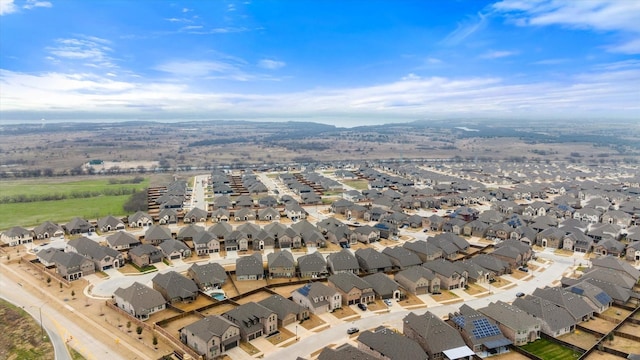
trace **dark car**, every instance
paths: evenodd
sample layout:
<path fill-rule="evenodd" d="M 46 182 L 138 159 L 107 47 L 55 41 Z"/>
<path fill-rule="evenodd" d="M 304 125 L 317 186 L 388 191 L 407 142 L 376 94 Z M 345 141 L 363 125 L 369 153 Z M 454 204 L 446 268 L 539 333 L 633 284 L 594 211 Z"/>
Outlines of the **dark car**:
<path fill-rule="evenodd" d="M 356 327 L 352 327 L 347 330 L 348 335 L 349 334 L 354 334 L 359 332 L 359 329 Z"/>
<path fill-rule="evenodd" d="M 360 308 L 362 311 L 366 311 L 367 309 L 367 308 L 366 304 L 362 303 L 358 303 L 357 305 L 359 309 Z"/>
<path fill-rule="evenodd" d="M 518 292 L 517 294 L 516 292 L 516 297 L 522 297 L 526 295 L 522 292 Z"/>
<path fill-rule="evenodd" d="M 522 267 L 521 267 L 517 269 L 523 272 L 527 273 L 529 272 L 528 268 Z"/>

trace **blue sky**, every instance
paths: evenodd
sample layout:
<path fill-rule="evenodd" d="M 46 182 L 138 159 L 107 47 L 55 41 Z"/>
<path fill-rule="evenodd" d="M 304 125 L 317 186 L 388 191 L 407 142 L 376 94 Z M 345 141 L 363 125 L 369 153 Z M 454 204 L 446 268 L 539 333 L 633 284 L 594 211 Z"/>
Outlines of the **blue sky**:
<path fill-rule="evenodd" d="M 201 119 L 304 120 L 347 126 L 429 119 L 511 119 L 524 122 L 540 119 L 640 119 L 640 0 L 373 1 L 271 1 L 49 0 L 0 0 L 0 121 L 127 120 L 143 119 L 164 121 Z"/>

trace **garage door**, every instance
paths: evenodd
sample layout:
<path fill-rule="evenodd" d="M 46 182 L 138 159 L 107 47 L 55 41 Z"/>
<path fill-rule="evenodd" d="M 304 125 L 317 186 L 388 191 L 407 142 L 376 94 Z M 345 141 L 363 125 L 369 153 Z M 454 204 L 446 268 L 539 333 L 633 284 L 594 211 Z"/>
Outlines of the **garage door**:
<path fill-rule="evenodd" d="M 233 341 L 235 342 L 232 342 L 224 346 L 224 351 L 227 351 L 233 348 L 238 346 L 238 341 Z"/>

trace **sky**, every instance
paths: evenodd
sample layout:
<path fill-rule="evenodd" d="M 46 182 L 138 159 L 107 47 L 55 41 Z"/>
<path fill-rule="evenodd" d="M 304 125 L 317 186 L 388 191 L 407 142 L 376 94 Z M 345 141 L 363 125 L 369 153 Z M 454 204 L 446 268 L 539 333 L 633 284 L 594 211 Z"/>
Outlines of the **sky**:
<path fill-rule="evenodd" d="M 327 0 L 173 1 L 151 0 L 0 0 L 0 122 L 161 120 L 166 121 L 231 119 L 275 121 L 313 121 L 342 126 L 350 126 L 435 119 L 493 120 L 502 119 L 524 122 L 540 120 L 597 120 L 608 121 L 640 119 L 640 1 L 634 0 L 436 0 L 429 1 Z"/>

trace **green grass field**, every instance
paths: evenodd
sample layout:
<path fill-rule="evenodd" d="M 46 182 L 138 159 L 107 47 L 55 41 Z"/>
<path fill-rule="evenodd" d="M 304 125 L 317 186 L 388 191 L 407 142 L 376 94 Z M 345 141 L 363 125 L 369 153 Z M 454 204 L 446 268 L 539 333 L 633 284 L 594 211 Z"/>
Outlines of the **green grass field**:
<path fill-rule="evenodd" d="M 75 192 L 96 191 L 101 191 L 105 189 L 119 189 L 123 188 L 130 189 L 142 189 L 149 186 L 149 180 L 147 177 L 143 182 L 136 184 L 110 184 L 108 178 L 103 179 L 96 179 L 73 181 L 66 181 L 58 182 L 59 179 L 32 179 L 4 181 L 0 182 L 0 195 L 4 197 L 21 195 L 32 196 L 54 193 L 65 194 L 71 194 Z M 128 178 L 118 177 L 113 179 L 123 180 Z"/>
<path fill-rule="evenodd" d="M 343 180 L 341 182 L 348 186 L 355 188 L 357 190 L 367 190 L 368 188 L 368 181 L 364 180 Z"/>
<path fill-rule="evenodd" d="M 545 360 L 559 360 L 576 359 L 580 357 L 581 353 L 572 350 L 563 346 L 544 339 L 540 339 L 528 344 L 521 347 L 523 349 Z"/>
<path fill-rule="evenodd" d="M 129 195 L 123 195 L 121 196 L 103 196 L 94 198 L 72 199 L 26 203 L 8 204 L 4 204 L 0 205 L 0 230 L 10 228 L 13 226 L 23 226 L 28 227 L 37 225 L 48 220 L 60 223 L 64 223 L 76 216 L 82 217 L 86 219 L 96 219 L 108 215 L 125 215 L 123 208 L 124 203 L 129 199 Z"/>

